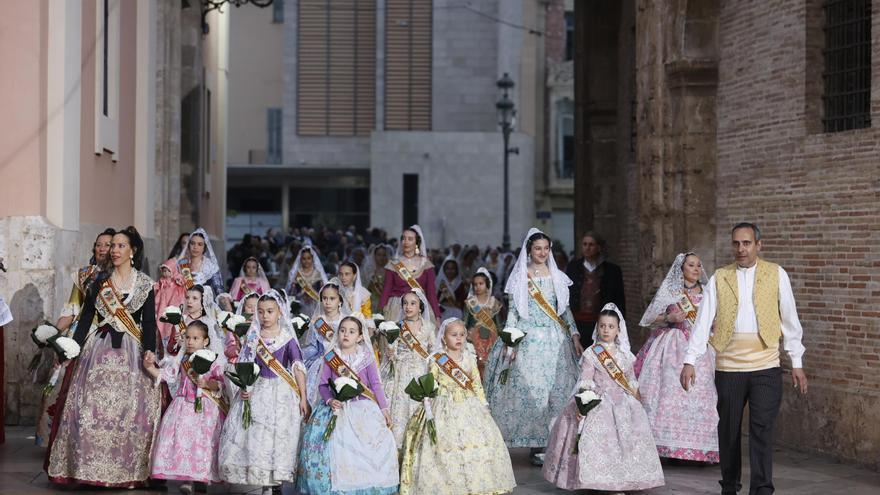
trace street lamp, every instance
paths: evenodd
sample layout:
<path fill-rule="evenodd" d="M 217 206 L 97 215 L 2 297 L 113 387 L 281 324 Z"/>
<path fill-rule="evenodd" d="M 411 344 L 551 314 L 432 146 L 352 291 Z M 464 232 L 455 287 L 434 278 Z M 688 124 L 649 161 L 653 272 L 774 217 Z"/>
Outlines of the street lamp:
<path fill-rule="evenodd" d="M 514 127 L 516 115 L 515 105 L 509 96 L 509 92 L 514 86 L 514 81 L 509 77 L 508 73 L 504 73 L 501 79 L 495 83 L 501 92 L 501 96 L 495 104 L 498 115 L 499 123 L 503 136 L 504 149 L 503 154 L 503 164 L 504 168 L 503 177 L 504 186 L 503 196 L 504 200 L 503 215 L 503 233 L 502 250 L 509 252 L 511 247 L 510 239 L 509 216 L 509 153 L 519 154 L 519 150 L 515 147 L 511 148 L 509 144 L 510 135 Z"/>

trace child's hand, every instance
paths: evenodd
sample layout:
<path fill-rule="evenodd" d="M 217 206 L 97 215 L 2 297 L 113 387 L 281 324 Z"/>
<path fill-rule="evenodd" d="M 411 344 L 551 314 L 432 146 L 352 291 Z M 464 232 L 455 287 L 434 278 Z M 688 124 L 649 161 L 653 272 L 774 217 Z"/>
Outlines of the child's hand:
<path fill-rule="evenodd" d="M 242 390 L 244 391 L 241 391 L 241 398 L 244 400 L 249 400 L 251 397 L 251 392 L 246 391 Z"/>
<path fill-rule="evenodd" d="M 387 425 L 390 429 L 392 425 L 392 420 L 388 409 L 383 409 L 382 412 L 386 422 L 386 427 Z"/>
<path fill-rule="evenodd" d="M 343 406 L 342 402 L 335 399 L 331 399 L 329 402 L 330 407 L 335 411 L 336 411 L 340 410 Z"/>
<path fill-rule="evenodd" d="M 154 353 L 151 351 L 146 351 L 143 360 L 144 366 L 148 368 L 155 365 L 156 361 L 156 357 Z"/>
<path fill-rule="evenodd" d="M 198 387 L 204 389 L 208 389 L 209 387 L 209 382 L 206 378 L 198 377 L 195 382 Z"/>
<path fill-rule="evenodd" d="M 583 354 L 584 350 L 582 343 L 581 345 L 579 334 L 573 334 L 572 336 L 572 340 L 575 351 L 577 356 L 581 356 Z"/>
<path fill-rule="evenodd" d="M 680 323 L 684 321 L 686 317 L 686 315 L 680 308 L 676 307 L 666 315 L 666 321 L 670 323 Z"/>
<path fill-rule="evenodd" d="M 301 415 L 304 421 L 309 418 L 311 411 L 310 406 L 307 400 L 300 400 L 299 407 Z"/>

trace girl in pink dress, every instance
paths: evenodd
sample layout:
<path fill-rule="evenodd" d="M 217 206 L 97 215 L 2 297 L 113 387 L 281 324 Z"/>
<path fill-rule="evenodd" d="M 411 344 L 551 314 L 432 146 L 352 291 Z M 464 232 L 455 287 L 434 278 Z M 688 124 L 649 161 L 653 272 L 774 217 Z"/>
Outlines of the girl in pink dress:
<path fill-rule="evenodd" d="M 179 271 L 177 262 L 173 259 L 168 259 L 160 267 L 160 278 L 154 285 L 155 311 L 157 315 L 162 315 L 165 309 L 170 306 L 181 306 L 184 304 L 186 297 L 185 281 L 183 276 Z M 157 321 L 157 325 L 162 344 L 159 349 L 165 349 L 169 342 L 173 338 L 175 330 L 171 324 L 159 321 Z"/>
<path fill-rule="evenodd" d="M 687 347 L 691 328 L 703 296 L 702 286 L 707 282 L 700 259 L 693 253 L 681 253 L 677 257 L 640 322 L 640 326 L 653 328 L 651 335 L 638 354 L 634 368 L 640 383 L 641 400 L 650 421 L 658 452 L 661 457 L 711 463 L 719 463 L 717 398 L 714 382 L 715 362 L 714 350 L 710 348 L 696 363 L 697 380 L 687 392 L 680 385 L 679 374 Z"/>
<path fill-rule="evenodd" d="M 230 293 L 234 301 L 238 302 L 244 297 L 249 294 L 254 293 L 261 295 L 268 291 L 270 287 L 269 282 L 262 267 L 257 259 L 253 257 L 249 257 L 244 262 L 238 277 L 233 282 Z"/>
<path fill-rule="evenodd" d="M 602 401 L 584 416 L 580 415 L 575 399 L 571 399 L 553 425 L 543 468 L 544 478 L 564 490 L 579 490 L 586 489 L 618 492 L 647 489 L 664 485 L 664 477 L 647 416 L 638 399 L 638 383 L 633 372 L 634 357 L 630 351 L 625 321 L 616 305 L 609 303 L 601 311 L 593 335 L 594 345 L 584 351 L 581 360 L 581 375 L 573 393 L 592 390 Z"/>
<path fill-rule="evenodd" d="M 205 491 L 205 484 L 219 482 L 216 453 L 219 447 L 219 439 L 225 412 L 220 406 L 223 377 L 223 365 L 218 357 L 207 374 L 201 376 L 187 373 L 182 364 L 196 351 L 207 348 L 209 344 L 209 329 L 202 321 L 194 320 L 187 327 L 185 339 L 185 352 L 178 357 L 171 357 L 163 360 L 160 368 L 153 353 L 147 352 L 144 358 L 144 367 L 154 379 L 177 384 L 175 397 L 162 419 L 152 459 L 152 478 L 172 480 L 181 480 L 189 482 L 181 486 L 181 492 Z M 197 387 L 202 389 L 202 412 L 195 412 L 195 401 Z"/>

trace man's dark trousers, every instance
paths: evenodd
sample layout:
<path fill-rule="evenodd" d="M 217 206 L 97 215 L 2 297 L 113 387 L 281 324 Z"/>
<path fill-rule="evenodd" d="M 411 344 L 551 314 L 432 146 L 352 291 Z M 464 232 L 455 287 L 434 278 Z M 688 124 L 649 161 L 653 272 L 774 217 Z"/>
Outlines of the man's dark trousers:
<path fill-rule="evenodd" d="M 730 372 L 716 371 L 715 382 L 718 395 L 717 409 L 719 416 L 718 432 L 719 438 L 720 461 L 722 473 L 722 494 L 734 495 L 741 487 L 741 429 L 744 409 L 747 403 L 749 407 L 749 448 L 751 473 L 749 495 L 771 495 L 774 491 L 772 480 L 772 457 L 775 426 L 781 402 L 782 392 L 782 368 L 776 367 L 764 370 L 745 372 Z"/>

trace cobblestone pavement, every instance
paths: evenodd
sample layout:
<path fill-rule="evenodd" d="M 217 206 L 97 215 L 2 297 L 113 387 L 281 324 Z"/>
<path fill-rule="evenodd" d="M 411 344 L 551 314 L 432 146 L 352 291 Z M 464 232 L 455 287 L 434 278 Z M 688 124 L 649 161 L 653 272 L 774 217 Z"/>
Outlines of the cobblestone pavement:
<path fill-rule="evenodd" d="M 785 449 L 777 449 L 775 456 L 775 482 L 777 495 L 880 495 L 880 473 L 840 463 L 825 457 L 800 453 Z M 45 475 L 42 471 L 43 449 L 33 445 L 32 429 L 23 427 L 7 427 L 7 442 L 0 447 L 0 495 L 67 493 L 111 495 L 117 493 L 165 493 L 155 490 L 82 490 L 60 489 L 50 486 Z M 691 495 L 716 494 L 720 492 L 717 482 L 719 471 L 717 467 L 703 467 L 670 465 L 664 467 L 667 486 L 641 493 L 649 495 L 687 494 Z M 513 449 L 512 455 L 518 486 L 514 495 L 553 493 L 564 493 L 543 480 L 540 469 L 529 465 L 527 449 Z M 221 485 L 212 487 L 208 492 L 219 494 L 259 494 L 259 490 L 251 487 Z M 168 493 L 177 493 L 178 483 L 169 483 Z M 744 459 L 744 479 L 748 479 L 748 459 Z M 741 493 L 747 494 L 749 489 L 746 485 Z"/>

